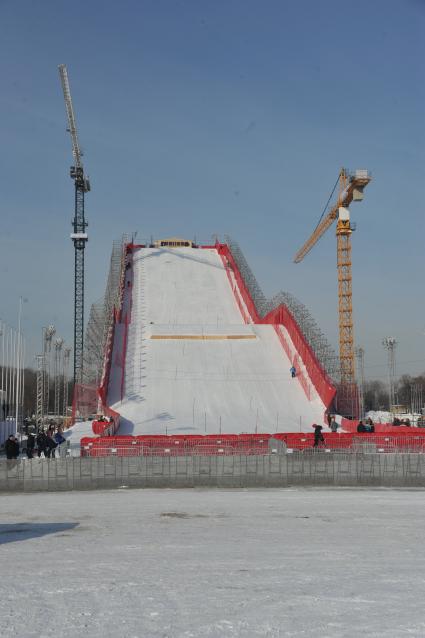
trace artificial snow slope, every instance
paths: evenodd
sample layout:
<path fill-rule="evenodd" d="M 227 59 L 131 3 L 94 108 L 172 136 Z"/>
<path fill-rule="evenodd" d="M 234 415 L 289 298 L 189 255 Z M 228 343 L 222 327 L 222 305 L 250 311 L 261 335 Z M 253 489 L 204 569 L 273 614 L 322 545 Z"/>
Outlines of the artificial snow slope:
<path fill-rule="evenodd" d="M 318 398 L 308 402 L 298 380 L 290 377 L 289 369 L 291 365 L 271 325 L 245 324 L 240 312 L 222 260 L 215 249 L 171 248 L 141 248 L 134 251 L 132 269 L 128 270 L 123 304 L 130 316 L 123 378 L 119 357 L 113 355 L 108 403 L 123 416 L 119 434 L 227 433 L 291 431 L 310 430 L 314 421 L 322 422 L 324 406 Z M 118 332 L 115 340 L 122 340 Z"/>

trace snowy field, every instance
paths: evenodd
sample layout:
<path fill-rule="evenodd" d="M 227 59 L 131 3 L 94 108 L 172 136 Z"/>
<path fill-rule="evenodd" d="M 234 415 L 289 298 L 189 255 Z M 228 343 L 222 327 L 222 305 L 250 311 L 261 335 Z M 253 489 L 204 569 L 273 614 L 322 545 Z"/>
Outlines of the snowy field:
<path fill-rule="evenodd" d="M 0 612 L 2 637 L 96 637 L 137 638 L 324 637 L 423 637 L 425 633 L 425 554 L 422 547 L 425 514 L 423 490 L 259 490 L 127 490 L 0 496 Z"/>

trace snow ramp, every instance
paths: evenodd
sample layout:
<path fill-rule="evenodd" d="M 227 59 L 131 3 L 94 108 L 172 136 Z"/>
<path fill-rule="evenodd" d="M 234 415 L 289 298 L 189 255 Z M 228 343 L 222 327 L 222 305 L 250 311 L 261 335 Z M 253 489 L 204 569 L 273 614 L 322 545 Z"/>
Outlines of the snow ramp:
<path fill-rule="evenodd" d="M 124 282 L 121 330 L 116 331 L 112 357 L 108 393 L 108 404 L 121 415 L 119 434 L 212 434 L 263 433 L 311 431 L 312 422 L 323 423 L 325 405 L 287 327 L 272 320 L 261 322 L 255 317 L 235 266 L 222 246 L 200 248 L 186 247 L 132 247 Z M 298 377 L 291 379 L 290 368 L 295 361 Z"/>

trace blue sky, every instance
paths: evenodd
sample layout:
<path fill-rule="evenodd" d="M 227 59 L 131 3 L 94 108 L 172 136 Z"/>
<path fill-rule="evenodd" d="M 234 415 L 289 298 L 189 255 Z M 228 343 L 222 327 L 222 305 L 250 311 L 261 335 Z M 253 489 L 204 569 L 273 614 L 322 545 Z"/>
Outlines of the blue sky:
<path fill-rule="evenodd" d="M 150 0 L 110 2 L 0 0 L 0 109 L 2 230 L 0 242 L 1 298 L 0 317 L 15 325 L 19 295 L 26 296 L 24 328 L 30 342 L 30 356 L 39 350 L 40 326 L 54 322 L 60 334 L 71 343 L 73 290 L 73 248 L 70 239 L 74 187 L 68 175 L 71 152 L 57 65 L 67 63 L 81 142 L 93 188 L 87 199 L 89 241 L 86 252 L 86 309 L 103 294 L 112 241 L 124 232 L 138 231 L 139 238 L 177 234 L 208 242 L 214 233 L 231 235 L 238 241 L 266 294 L 289 290 L 308 306 L 328 338 L 337 347 L 336 240 L 332 229 L 300 265 L 292 264 L 292 257 L 314 228 L 341 167 L 371 169 L 373 176 L 362 203 L 351 207 L 357 230 L 353 237 L 353 293 L 356 343 L 366 349 L 366 376 L 385 378 L 385 355 L 380 342 L 386 334 L 398 339 L 398 373 L 425 371 L 425 303 L 423 294 L 424 246 L 423 194 L 425 155 L 423 59 L 425 52 L 425 3 L 418 0 L 359 0 L 355 3 L 271 0 Z"/>

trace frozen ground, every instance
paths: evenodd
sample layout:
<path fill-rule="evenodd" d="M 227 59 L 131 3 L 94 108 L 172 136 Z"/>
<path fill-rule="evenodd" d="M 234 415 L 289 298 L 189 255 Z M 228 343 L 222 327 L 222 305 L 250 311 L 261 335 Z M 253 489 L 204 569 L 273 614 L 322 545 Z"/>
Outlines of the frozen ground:
<path fill-rule="evenodd" d="M 51 637 L 178 638 L 284 637 L 423 637 L 425 633 L 425 554 L 423 550 L 423 531 L 425 524 L 424 492 L 387 490 L 121 490 L 104 492 L 75 492 L 0 496 L 0 613 L 2 638 Z"/>

